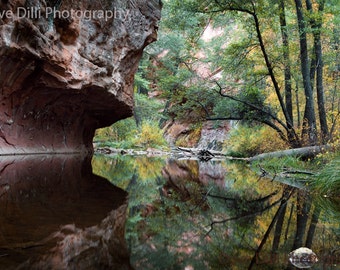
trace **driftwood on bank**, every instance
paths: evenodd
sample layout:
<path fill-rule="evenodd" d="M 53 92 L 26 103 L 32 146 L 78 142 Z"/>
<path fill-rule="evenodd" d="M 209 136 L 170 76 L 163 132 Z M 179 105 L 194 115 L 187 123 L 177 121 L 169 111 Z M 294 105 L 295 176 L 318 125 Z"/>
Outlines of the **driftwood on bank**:
<path fill-rule="evenodd" d="M 264 159 L 275 158 L 287 157 L 288 156 L 304 158 L 312 158 L 319 154 L 324 152 L 330 149 L 330 145 L 325 145 L 321 146 L 314 146 L 292 149 L 284 150 L 266 153 L 260 154 L 252 157 L 246 158 L 241 158 L 229 156 L 221 152 L 217 151 L 204 149 L 192 148 L 177 147 L 176 150 L 182 152 L 184 156 L 196 157 L 202 160 L 208 160 L 213 158 L 220 159 L 222 158 L 230 160 L 239 160 L 249 162 L 259 161 Z"/>
<path fill-rule="evenodd" d="M 173 153 L 178 156 L 182 156 L 182 158 L 197 158 L 202 161 L 208 161 L 212 159 L 220 159 L 225 158 L 225 155 L 221 152 L 212 150 L 204 149 L 192 148 L 176 147 L 178 148 L 172 150 Z"/>

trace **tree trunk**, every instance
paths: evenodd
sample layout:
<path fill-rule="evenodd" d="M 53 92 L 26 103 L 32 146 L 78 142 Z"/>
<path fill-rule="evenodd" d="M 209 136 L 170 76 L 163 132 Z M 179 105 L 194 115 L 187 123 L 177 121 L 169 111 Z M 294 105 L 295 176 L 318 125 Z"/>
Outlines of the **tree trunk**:
<path fill-rule="evenodd" d="M 285 100 L 287 111 L 288 114 L 291 120 L 291 124 L 294 125 L 293 114 L 292 90 L 291 76 L 290 59 L 289 46 L 289 42 L 287 30 L 287 25 L 285 15 L 285 7 L 284 0 L 280 0 L 279 6 L 280 24 L 283 46 L 284 52 L 283 50 L 284 63 L 284 67 L 285 95 Z"/>
<path fill-rule="evenodd" d="M 296 91 L 295 89 L 296 93 L 295 91 L 296 95 L 296 103 L 297 113 L 298 127 L 301 128 L 301 115 L 300 110 L 299 95 L 299 87 L 297 79 L 296 82 Z"/>
<path fill-rule="evenodd" d="M 335 114 L 335 113 L 331 115 L 331 125 L 329 133 L 330 135 L 330 139 L 332 139 L 335 129 L 337 120 L 340 115 L 340 102 L 338 85 L 340 68 L 340 37 L 339 39 L 340 33 L 340 29 L 334 27 L 333 32 L 333 40 L 331 45 L 331 49 L 335 52 L 334 63 L 334 69 L 332 73 L 332 79 L 334 83 L 332 87 L 333 89 L 331 96 L 331 111 L 334 112 L 338 111 L 337 112 L 339 113 Z"/>
<path fill-rule="evenodd" d="M 275 228 L 274 237 L 272 247 L 272 253 L 274 253 L 275 254 L 278 250 L 280 242 L 280 239 L 282 235 L 282 231 L 285 217 L 287 207 L 287 203 L 285 203 L 282 207 L 282 209 L 278 217 Z M 288 193 L 289 189 L 285 189 L 284 192 L 284 193 Z"/>
<path fill-rule="evenodd" d="M 282 111 L 286 121 L 287 129 L 288 127 L 287 133 L 287 137 L 288 137 L 293 148 L 302 146 L 300 144 L 300 143 L 299 139 L 295 131 L 293 126 L 291 117 L 290 116 L 283 98 L 281 94 L 279 85 L 276 79 L 274 72 L 273 67 L 266 50 L 264 41 L 261 32 L 260 27 L 260 23 L 256 13 L 250 13 L 253 17 L 258 40 L 260 45 L 261 51 L 263 55 L 266 65 L 269 74 L 272 82 Z"/>
<path fill-rule="evenodd" d="M 138 109 L 137 111 L 136 107 L 135 105 L 134 112 L 134 116 L 135 122 L 137 127 L 140 127 L 142 122 L 142 120 L 139 113 L 138 114 Z"/>
<path fill-rule="evenodd" d="M 307 39 L 306 30 L 306 26 L 303 13 L 303 9 L 301 0 L 295 0 L 296 9 L 299 31 L 300 51 L 301 71 L 303 79 L 303 83 L 305 94 L 306 101 L 305 108 L 303 123 L 303 135 L 308 135 L 310 145 L 315 145 L 317 141 L 316 121 L 314 103 L 313 92 L 311 82 L 309 66 L 308 53 Z"/>
<path fill-rule="evenodd" d="M 263 237 L 261 242 L 258 247 L 253 257 L 249 266 L 248 265 L 248 270 L 251 270 L 255 264 L 258 257 L 262 249 L 269 237 L 270 233 L 272 230 L 279 216 L 283 209 L 284 208 L 286 207 L 287 201 L 289 198 L 291 194 L 292 193 L 285 194 L 285 193 L 283 194 L 288 196 L 287 197 L 283 197 L 280 205 L 269 226 Z"/>
<path fill-rule="evenodd" d="M 285 245 L 288 240 L 289 231 L 291 223 L 294 210 L 294 204 L 292 204 L 290 210 L 289 218 L 288 218 L 285 234 L 285 238 L 284 236 L 285 242 L 284 241 Z"/>
<path fill-rule="evenodd" d="M 316 83 L 317 97 L 318 111 L 321 131 L 322 137 L 322 143 L 326 143 L 329 138 L 329 131 L 326 116 L 325 104 L 323 82 L 323 57 L 321 39 L 321 35 L 322 19 L 321 17 L 316 19 L 311 19 L 311 25 L 313 30 L 314 44 L 314 55 L 315 53 L 314 60 L 314 68 L 312 64 L 314 71 L 316 68 Z M 310 0 L 306 0 L 307 10 L 313 15 L 313 11 L 312 4 Z M 324 0 L 320 0 L 319 7 L 318 13 L 322 13 L 324 9 Z"/>
<path fill-rule="evenodd" d="M 314 45 L 312 56 L 310 67 L 310 74 L 311 84 L 313 92 L 314 92 L 314 85 L 315 79 L 316 67 L 317 63 L 315 55 L 316 55 L 315 51 L 315 47 Z M 309 0 L 305 0 L 307 1 Z"/>
<path fill-rule="evenodd" d="M 320 213 L 321 212 L 320 208 L 316 208 L 313 213 L 311 222 L 309 228 L 306 240 L 306 244 L 304 245 L 308 248 L 311 248 L 312 246 L 314 236 L 317 224 L 319 219 Z"/>
<path fill-rule="evenodd" d="M 311 206 L 311 202 L 308 194 L 304 191 L 300 191 L 298 192 L 297 201 L 297 220 L 296 233 L 293 246 L 293 250 L 299 248 L 303 246 L 303 241 L 308 221 L 308 218 Z"/>
<path fill-rule="evenodd" d="M 237 5 L 236 6 L 228 5 L 224 7 L 218 1 L 214 1 L 221 7 L 225 10 L 236 11 L 246 13 L 252 16 L 254 20 L 254 24 L 258 40 L 263 57 L 265 63 L 275 91 L 278 100 L 283 114 L 286 122 L 285 128 L 290 145 L 294 148 L 301 147 L 301 143 L 300 139 L 295 130 L 293 125 L 292 120 L 288 111 L 282 95 L 280 87 L 275 75 L 274 70 L 272 63 L 269 58 L 266 48 L 265 44 L 260 27 L 260 22 L 258 17 L 256 11 L 254 3 L 252 3 L 252 9 L 248 9 Z"/>

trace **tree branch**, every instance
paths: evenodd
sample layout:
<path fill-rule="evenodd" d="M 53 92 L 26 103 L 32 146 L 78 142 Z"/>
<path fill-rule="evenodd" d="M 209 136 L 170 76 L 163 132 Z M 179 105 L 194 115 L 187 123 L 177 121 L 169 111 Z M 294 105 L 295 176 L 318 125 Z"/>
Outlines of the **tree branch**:
<path fill-rule="evenodd" d="M 269 112 L 262 109 L 262 108 L 255 105 L 246 101 L 242 100 L 230 95 L 223 93 L 223 89 L 220 84 L 216 81 L 215 82 L 219 88 L 219 90 L 218 92 L 222 97 L 226 97 L 233 100 L 244 104 L 251 108 L 255 109 L 255 110 L 263 113 L 269 116 L 280 124 L 285 130 L 289 130 L 288 126 L 274 115 Z"/>
<path fill-rule="evenodd" d="M 248 218 L 256 215 L 260 213 L 262 213 L 270 209 L 279 203 L 281 203 L 283 199 L 282 197 L 281 199 L 280 199 L 276 201 L 272 204 L 266 207 L 261 210 L 255 212 L 244 214 L 246 215 L 232 217 L 227 219 L 214 221 L 210 223 L 210 228 L 206 234 L 204 235 L 207 236 L 213 231 L 213 229 L 214 225 L 219 224 L 223 224 L 227 222 L 244 218 Z"/>
<path fill-rule="evenodd" d="M 252 269 L 252 267 L 256 261 L 256 260 L 258 257 L 258 255 L 261 251 L 268 238 L 270 233 L 276 222 L 279 216 L 279 215 L 284 208 L 284 207 L 287 203 L 288 199 L 290 198 L 294 191 L 294 189 L 290 188 L 284 190 L 283 195 L 281 199 L 281 203 L 269 226 L 260 244 L 255 252 L 255 253 L 248 268 L 248 270 Z"/>

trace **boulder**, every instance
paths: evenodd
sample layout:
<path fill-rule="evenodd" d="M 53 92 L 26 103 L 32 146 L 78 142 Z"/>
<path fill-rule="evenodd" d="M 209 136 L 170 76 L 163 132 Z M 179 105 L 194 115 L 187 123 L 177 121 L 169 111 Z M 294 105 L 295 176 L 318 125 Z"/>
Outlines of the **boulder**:
<path fill-rule="evenodd" d="M 305 247 L 301 247 L 297 249 L 296 249 L 289 253 L 289 261 L 295 266 L 300 269 L 304 269 L 311 268 L 314 264 L 318 262 L 318 260 L 317 255 L 310 249 Z"/>

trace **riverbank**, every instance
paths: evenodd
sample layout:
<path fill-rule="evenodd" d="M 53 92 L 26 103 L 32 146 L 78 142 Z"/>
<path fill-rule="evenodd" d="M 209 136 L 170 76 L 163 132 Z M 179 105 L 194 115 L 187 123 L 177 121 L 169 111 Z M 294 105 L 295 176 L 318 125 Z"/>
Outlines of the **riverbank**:
<path fill-rule="evenodd" d="M 149 148 L 140 150 L 132 149 L 119 149 L 108 147 L 99 147 L 95 148 L 95 152 L 100 154 L 111 155 L 125 155 L 138 156 L 143 155 L 152 157 L 155 156 L 172 156 L 178 159 L 197 159 L 202 161 L 206 161 L 214 159 L 219 160 L 227 159 L 230 160 L 239 160 L 251 163 L 251 162 L 258 161 L 266 159 L 274 158 L 289 157 L 293 157 L 305 159 L 311 159 L 322 153 L 331 150 L 331 146 L 327 145 L 319 146 L 306 147 L 294 149 L 290 149 L 266 153 L 259 154 L 252 157 L 237 157 L 231 156 L 225 153 L 224 152 L 206 149 L 192 148 L 176 147 L 169 149 L 163 149 Z"/>
<path fill-rule="evenodd" d="M 192 159 L 205 161 L 210 160 L 222 160 L 227 159 L 232 157 L 227 157 L 227 155 L 223 153 L 218 151 L 202 149 L 194 148 L 190 148 L 176 147 L 169 149 L 163 149 L 149 148 L 140 150 L 136 149 L 119 149 L 108 147 L 95 147 L 95 153 L 107 155 L 122 155 L 133 156 L 164 157 L 172 157 L 178 159 Z"/>

